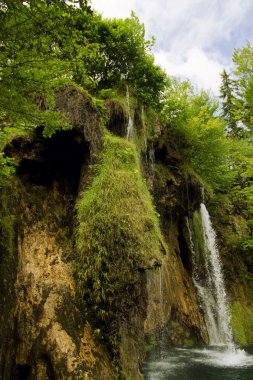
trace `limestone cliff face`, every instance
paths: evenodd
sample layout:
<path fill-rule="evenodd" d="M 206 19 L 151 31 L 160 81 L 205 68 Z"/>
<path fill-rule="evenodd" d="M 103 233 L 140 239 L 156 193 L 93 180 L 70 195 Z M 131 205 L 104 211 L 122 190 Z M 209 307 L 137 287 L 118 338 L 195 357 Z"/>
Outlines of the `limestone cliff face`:
<path fill-rule="evenodd" d="M 4 275 L 1 281 L 1 356 L 0 379 L 100 379 L 115 379 L 105 348 L 95 341 L 93 332 L 89 322 L 85 320 L 76 300 L 76 291 L 73 275 L 75 207 L 79 189 L 80 175 L 85 176 L 89 162 L 95 158 L 102 146 L 102 131 L 100 127 L 98 114 L 91 102 L 90 98 L 72 88 L 68 88 L 57 95 L 57 108 L 65 107 L 65 114 L 76 127 L 71 131 L 61 131 L 50 139 L 43 138 L 40 127 L 30 138 L 18 138 L 6 147 L 6 153 L 18 162 L 17 177 L 12 189 L 4 189 L 1 195 L 1 251 L 0 264 Z M 72 106 L 77 103 L 79 113 L 74 115 Z"/>
<path fill-rule="evenodd" d="M 19 237 L 19 267 L 16 285 L 17 301 L 14 312 L 17 328 L 18 342 L 16 356 L 16 361 L 20 367 L 29 366 L 29 378 L 46 379 L 54 378 L 61 379 L 76 379 L 89 378 L 90 371 L 96 362 L 97 349 L 90 333 L 89 325 L 84 323 L 80 312 L 76 306 L 75 289 L 71 272 L 71 268 L 67 260 L 72 251 L 71 241 L 68 237 L 68 230 L 69 226 L 59 225 L 57 211 L 64 210 L 66 206 L 64 197 L 56 188 L 51 191 L 47 191 L 41 205 L 42 209 L 37 210 L 33 205 L 33 213 L 42 213 L 42 219 L 33 221 L 30 217 L 31 213 L 25 201 L 22 205 L 23 218 L 27 219 L 23 226 L 22 236 Z M 41 189 L 31 187 L 31 192 L 38 191 L 41 200 Z M 99 366 L 106 367 L 102 360 Z M 27 194 L 28 200 L 33 194 Z"/>
<path fill-rule="evenodd" d="M 154 335 L 158 340 L 162 329 L 163 339 L 168 344 L 176 345 L 193 344 L 208 344 L 208 337 L 203 314 L 199 306 L 199 301 L 196 289 L 193 283 L 191 273 L 192 269 L 191 254 L 189 246 L 189 238 L 186 223 L 186 217 L 191 215 L 194 210 L 198 208 L 201 201 L 201 183 L 191 174 L 185 174 L 179 154 L 172 138 L 162 133 L 153 147 L 154 152 L 153 165 L 146 167 L 146 174 L 150 189 L 154 196 L 155 203 L 160 216 L 162 230 L 170 251 L 163 259 L 160 271 L 148 273 L 148 288 L 149 300 L 147 318 L 145 322 L 145 332 L 148 339 Z"/>
<path fill-rule="evenodd" d="M 145 322 L 145 331 L 147 338 L 154 336 L 159 340 L 162 330 L 163 341 L 170 345 L 177 346 L 191 344 L 199 344 L 208 343 L 208 337 L 203 316 L 199 308 L 199 302 L 194 285 L 189 274 L 183 266 L 179 253 L 179 247 L 177 239 L 178 233 L 176 226 L 171 226 L 168 232 L 168 241 L 171 250 L 162 263 L 160 271 L 151 271 L 148 274 L 148 290 L 149 300 L 147 312 L 147 318 Z"/>
<path fill-rule="evenodd" d="M 17 206 L 19 216 L 18 231 L 18 240 L 15 270 L 17 274 L 13 291 L 15 301 L 9 311 L 12 322 L 3 335 L 10 340 L 3 348 L 1 374 L 3 379 L 88 379 L 94 378 L 96 371 L 106 379 L 114 379 L 109 364 L 109 360 L 105 352 L 94 340 L 89 323 L 85 322 L 76 302 L 75 286 L 72 273 L 71 260 L 73 260 L 73 228 L 75 199 L 78 192 L 78 184 L 81 166 L 85 165 L 85 159 L 89 153 L 79 132 L 62 132 L 51 140 L 44 140 L 38 132 L 32 141 L 26 140 L 16 141 L 11 148 L 13 156 L 23 153 L 18 170 L 19 202 Z"/>
<path fill-rule="evenodd" d="M 148 342 L 154 335 L 158 340 L 162 329 L 164 340 L 173 345 L 208 343 L 208 336 L 202 311 L 200 310 L 197 292 L 192 280 L 191 271 L 191 252 L 189 246 L 189 238 L 186 226 L 186 217 L 191 215 L 198 208 L 201 201 L 201 185 L 199 181 L 194 175 L 185 172 L 177 147 L 169 133 L 164 131 L 162 125 L 155 121 L 152 126 L 154 135 L 153 142 L 144 142 L 142 159 L 143 172 L 149 189 L 153 196 L 155 205 L 160 217 L 160 223 L 164 237 L 168 245 L 168 251 L 162 260 L 160 269 L 146 271 L 148 304 L 144 331 Z M 126 136 L 126 118 L 120 104 L 109 103 L 109 108 L 111 117 L 108 126 L 112 131 L 120 136 Z M 141 113 L 141 109 L 137 106 L 135 113 L 135 132 L 140 140 L 147 138 L 146 129 Z"/>
<path fill-rule="evenodd" d="M 208 342 L 203 316 L 199 310 L 197 296 L 191 278 L 191 262 L 185 227 L 185 217 L 196 209 L 200 199 L 200 185 L 194 176 L 185 176 L 180 168 L 180 158 L 172 143 L 161 143 L 170 139 L 159 136 L 152 147 L 152 154 L 146 152 L 142 165 L 147 184 L 153 196 L 156 209 L 160 215 L 160 222 L 164 238 L 168 246 L 168 252 L 160 247 L 160 259 L 154 264 L 139 266 L 130 263 L 128 269 L 134 280 L 127 292 L 117 295 L 117 302 L 109 301 L 119 307 L 118 317 L 103 329 L 112 334 L 109 341 L 117 337 L 116 352 L 117 359 L 105 340 L 98 338 L 100 328 L 83 308 L 77 296 L 77 284 L 73 272 L 76 250 L 75 244 L 78 200 L 82 191 L 90 184 L 90 164 L 96 162 L 104 142 L 103 129 L 100 124 L 98 113 L 89 96 L 69 87 L 58 92 L 55 107 L 65 115 L 74 128 L 69 131 L 60 131 L 49 139 L 45 139 L 39 127 L 30 138 L 16 138 L 6 149 L 6 153 L 18 161 L 15 185 L 1 194 L 0 270 L 3 275 L 1 279 L 0 320 L 1 357 L 0 376 L 3 380 L 20 379 L 50 380 L 59 379 L 130 379 L 143 380 L 141 369 L 145 354 L 144 349 L 145 336 L 155 336 L 163 327 L 168 344 L 178 345 L 190 342 Z M 126 136 L 127 114 L 120 104 L 108 103 L 109 115 L 108 126 L 112 132 L 122 136 Z M 136 132 L 140 139 L 146 136 L 138 109 L 135 113 Z M 152 230 L 154 224 L 146 222 L 144 232 Z M 129 147 L 122 151 L 129 160 Z M 126 270 L 123 258 L 121 267 L 116 271 Z M 144 196 L 138 189 L 137 196 Z M 157 124 L 157 136 L 161 132 Z M 145 256 L 152 256 L 152 252 L 147 252 Z M 124 259 L 124 248 L 120 253 Z M 161 264 L 160 270 L 153 268 Z M 143 251 L 142 246 L 136 254 Z M 112 310 L 116 316 L 118 310 Z M 13 196 L 7 194 L 12 190 Z"/>

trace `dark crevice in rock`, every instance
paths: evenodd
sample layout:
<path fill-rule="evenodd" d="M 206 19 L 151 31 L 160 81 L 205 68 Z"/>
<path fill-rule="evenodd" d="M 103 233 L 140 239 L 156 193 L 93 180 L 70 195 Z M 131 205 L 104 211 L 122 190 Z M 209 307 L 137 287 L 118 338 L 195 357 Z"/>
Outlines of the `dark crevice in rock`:
<path fill-rule="evenodd" d="M 110 100 L 106 101 L 106 106 L 108 110 L 109 118 L 107 125 L 108 130 L 112 132 L 114 134 L 121 137 L 125 137 L 127 132 L 128 116 L 125 109 L 120 101 L 113 100 Z"/>
<path fill-rule="evenodd" d="M 161 148 L 155 150 L 155 161 L 159 161 L 163 163 L 169 163 L 169 160 L 167 148 L 164 144 Z"/>
<path fill-rule="evenodd" d="M 178 226 L 178 239 L 180 252 L 180 256 L 184 267 L 188 273 L 192 273 L 192 266 L 191 257 L 191 253 L 189 249 L 188 243 L 185 238 L 184 231 L 184 223 L 181 221 L 179 221 Z"/>
<path fill-rule="evenodd" d="M 30 366 L 26 364 L 22 365 L 18 364 L 16 367 L 16 374 L 14 380 L 28 380 L 31 372 L 31 368 Z"/>
<path fill-rule="evenodd" d="M 43 368 L 43 365 L 46 369 L 46 375 L 48 379 L 49 380 L 57 380 L 56 376 L 55 375 L 53 367 L 50 359 L 47 355 L 43 355 L 39 360 L 38 362 L 40 363 Z M 45 380 L 47 380 L 46 378 Z"/>

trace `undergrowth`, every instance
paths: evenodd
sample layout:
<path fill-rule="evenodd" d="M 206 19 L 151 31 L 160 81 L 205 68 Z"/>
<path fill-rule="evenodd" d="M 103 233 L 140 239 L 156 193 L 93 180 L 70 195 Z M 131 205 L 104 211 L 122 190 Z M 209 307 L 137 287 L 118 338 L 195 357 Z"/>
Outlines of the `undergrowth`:
<path fill-rule="evenodd" d="M 119 320 L 128 318 L 132 307 L 136 306 L 142 297 L 140 286 L 140 274 L 145 269 L 160 265 L 159 261 L 162 253 L 166 248 L 159 227 L 159 220 L 152 204 L 152 200 L 145 183 L 141 175 L 138 156 L 134 145 L 123 138 L 115 137 L 108 133 L 105 138 L 104 149 L 101 154 L 100 162 L 93 167 L 94 176 L 89 188 L 82 194 L 78 207 L 76 275 L 78 294 L 86 312 L 86 316 L 96 330 L 98 338 L 105 340 L 111 350 L 115 351 L 118 343 L 117 326 Z"/>

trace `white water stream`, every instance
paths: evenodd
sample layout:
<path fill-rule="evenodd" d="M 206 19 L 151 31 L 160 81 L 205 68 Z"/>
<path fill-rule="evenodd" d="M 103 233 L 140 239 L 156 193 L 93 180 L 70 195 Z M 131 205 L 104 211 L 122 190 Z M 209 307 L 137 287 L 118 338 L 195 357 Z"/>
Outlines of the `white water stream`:
<path fill-rule="evenodd" d="M 228 307 L 227 295 L 226 294 L 222 269 L 219 253 L 216 241 L 216 235 L 211 222 L 210 217 L 205 205 L 202 203 L 200 208 L 205 245 L 206 251 L 204 257 L 205 257 L 206 277 L 206 286 L 203 290 L 202 298 L 206 313 L 208 322 L 212 322 L 208 325 L 209 331 L 210 344 L 215 345 L 221 344 L 234 347 L 231 325 L 230 315 Z M 215 327 L 212 321 L 213 319 L 215 323 Z"/>
<path fill-rule="evenodd" d="M 211 223 L 210 216 L 203 202 L 200 207 L 201 220 L 202 224 L 204 244 L 204 253 L 202 256 L 202 263 L 200 264 L 196 254 L 191 230 L 189 225 L 189 221 L 187 219 L 187 226 L 189 231 L 190 243 L 190 247 L 192 252 L 193 264 L 193 280 L 198 292 L 204 312 L 206 324 L 211 345 L 223 345 L 234 348 L 229 309 L 228 308 L 228 304 L 220 258 L 216 240 L 216 235 Z"/>
<path fill-rule="evenodd" d="M 129 90 L 127 85 L 126 90 L 126 98 L 128 114 L 128 120 L 127 133 L 126 137 L 129 142 L 132 138 L 133 130 L 133 120 L 131 116 L 130 101 Z"/>
<path fill-rule="evenodd" d="M 142 106 L 141 117 L 143 130 L 144 132 L 144 146 L 146 161 L 147 163 L 147 149 L 148 151 L 147 142 L 147 128 L 145 120 L 145 117 L 144 106 Z"/>
<path fill-rule="evenodd" d="M 248 380 L 253 378 L 253 360 L 252 351 L 248 352 L 235 346 L 233 340 L 230 317 L 221 263 L 217 246 L 215 232 L 212 226 L 209 214 L 204 204 L 202 202 L 200 209 L 204 248 L 200 256 L 199 247 L 199 240 L 194 238 L 200 235 L 195 235 L 195 230 L 191 231 L 189 220 L 186 218 L 186 224 L 189 232 L 190 248 L 192 253 L 193 271 L 193 280 L 197 289 L 204 315 L 210 342 L 210 346 L 203 348 L 167 348 L 162 346 L 162 350 L 154 350 L 151 354 L 149 358 L 144 364 L 144 376 L 145 380 L 165 380 L 169 379 L 208 380 L 214 379 L 221 380 Z M 160 296 L 163 299 L 162 289 Z"/>

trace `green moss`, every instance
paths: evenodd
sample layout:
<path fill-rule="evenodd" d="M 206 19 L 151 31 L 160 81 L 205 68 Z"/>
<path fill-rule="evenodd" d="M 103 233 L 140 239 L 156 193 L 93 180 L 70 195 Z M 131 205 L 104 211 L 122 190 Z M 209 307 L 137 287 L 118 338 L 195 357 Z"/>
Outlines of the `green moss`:
<path fill-rule="evenodd" d="M 194 346 L 195 342 L 193 338 L 185 338 L 183 342 L 183 345 L 189 347 Z"/>
<path fill-rule="evenodd" d="M 107 110 L 105 106 L 105 103 L 103 99 L 93 98 L 93 102 L 98 110 L 101 118 L 102 124 L 105 125 L 108 123 L 109 116 Z"/>
<path fill-rule="evenodd" d="M 0 254 L 0 263 L 6 260 L 15 256 L 17 244 L 16 238 L 17 226 L 17 191 L 16 186 L 14 180 L 1 189 L 0 202 L 0 246 L 1 247 Z"/>
<path fill-rule="evenodd" d="M 231 303 L 231 320 L 232 328 L 234 336 L 234 339 L 237 344 L 244 345 L 253 344 L 253 306 L 246 306 L 242 304 L 238 301 Z"/>
<path fill-rule="evenodd" d="M 176 194 L 175 190 L 178 186 L 178 184 L 177 180 L 175 176 L 169 167 L 163 164 L 159 163 L 155 163 L 154 168 L 157 185 L 163 195 L 162 194 L 159 198 L 159 205 L 165 205 L 173 210 L 174 207 L 178 204 L 179 200 Z M 169 187 L 168 183 L 172 184 L 170 185 L 173 190 L 169 189 L 172 191 L 167 191 L 168 186 Z"/>
<path fill-rule="evenodd" d="M 161 128 L 162 128 L 159 114 L 156 112 L 158 111 L 151 107 L 145 107 L 145 121 L 147 132 L 147 139 L 151 141 L 154 140 L 155 137 L 160 136 L 161 132 Z"/>
<path fill-rule="evenodd" d="M 18 261 L 17 247 L 18 245 L 17 236 L 18 214 L 18 194 L 17 187 L 13 179 L 9 184 L 1 188 L 0 197 L 0 274 L 1 272 L 0 281 L 1 296 L 0 301 L 0 323 L 3 328 L 0 329 L 0 350 L 3 343 L 4 343 L 6 329 L 5 327 L 12 318 L 12 314 L 11 311 L 15 302 L 15 285 Z"/>
<path fill-rule="evenodd" d="M 147 353 L 151 352 L 152 349 L 156 343 L 156 339 L 155 335 L 150 335 L 146 338 L 145 347 L 145 352 Z"/>
<path fill-rule="evenodd" d="M 162 187 L 164 187 L 166 186 L 168 181 L 170 181 L 174 183 L 176 183 L 176 178 L 175 176 L 169 167 L 165 165 L 160 163 L 156 163 L 155 165 L 157 181 L 159 181 L 159 185 Z"/>
<path fill-rule="evenodd" d="M 78 208 L 77 254 L 76 261 L 76 277 L 78 292 L 84 304 L 89 319 L 94 327 L 101 328 L 101 336 L 105 336 L 109 329 L 117 329 L 115 325 L 120 318 L 127 318 L 131 308 L 140 302 L 141 292 L 140 274 L 143 269 L 152 267 L 159 264 L 162 251 L 166 249 L 159 227 L 159 220 L 152 204 L 152 200 L 140 172 L 139 161 L 134 145 L 122 138 L 112 136 L 108 133 L 105 139 L 104 149 L 100 158 L 100 163 L 94 167 L 94 177 L 89 188 L 82 194 Z M 110 332 L 109 337 L 112 346 L 117 345 L 116 333 Z"/>
<path fill-rule="evenodd" d="M 199 211 L 195 211 L 193 215 L 193 218 L 189 220 L 190 227 L 193 234 L 194 246 L 195 253 L 196 255 L 196 259 L 200 266 L 202 265 L 204 266 L 206 247 L 205 249 L 205 244 L 202 224 L 201 215 Z"/>

